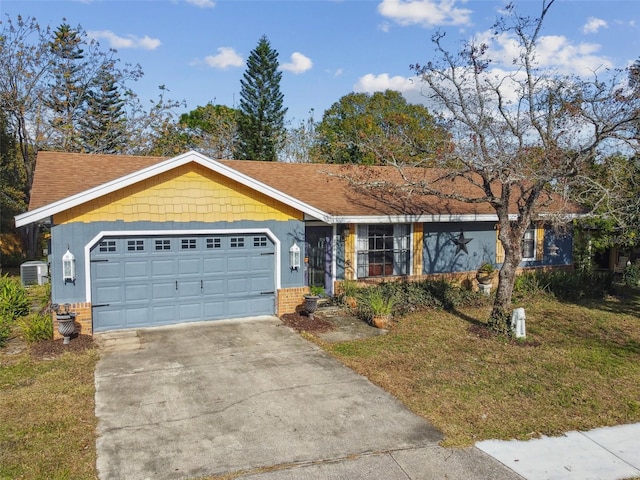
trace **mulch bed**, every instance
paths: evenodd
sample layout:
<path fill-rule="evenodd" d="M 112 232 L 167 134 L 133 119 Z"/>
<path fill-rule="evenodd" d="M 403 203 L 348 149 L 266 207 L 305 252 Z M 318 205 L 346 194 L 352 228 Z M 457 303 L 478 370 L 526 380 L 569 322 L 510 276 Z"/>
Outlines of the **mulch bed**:
<path fill-rule="evenodd" d="M 89 349 L 95 348 L 95 344 L 92 337 L 88 335 L 76 335 L 71 337 L 69 344 L 65 345 L 63 343 L 63 339 L 50 340 L 38 342 L 31 345 L 29 349 L 32 356 L 37 359 L 52 359 L 57 357 L 65 352 L 80 352 Z"/>
<path fill-rule="evenodd" d="M 298 332 L 305 331 L 312 334 L 326 332 L 334 330 L 336 328 L 334 324 L 325 319 L 320 315 L 314 313 L 313 318 L 304 313 L 299 313 L 295 313 L 285 314 L 280 317 L 280 320 L 287 326 Z"/>

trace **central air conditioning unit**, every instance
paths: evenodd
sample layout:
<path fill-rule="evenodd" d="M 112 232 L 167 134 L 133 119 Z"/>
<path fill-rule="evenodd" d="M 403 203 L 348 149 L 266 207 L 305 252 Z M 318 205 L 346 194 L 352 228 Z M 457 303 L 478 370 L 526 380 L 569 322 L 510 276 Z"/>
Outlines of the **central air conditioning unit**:
<path fill-rule="evenodd" d="M 23 263 L 20 267 L 22 286 L 35 285 L 42 285 L 48 282 L 49 278 L 48 271 L 48 266 L 46 262 L 40 261 L 30 261 Z"/>

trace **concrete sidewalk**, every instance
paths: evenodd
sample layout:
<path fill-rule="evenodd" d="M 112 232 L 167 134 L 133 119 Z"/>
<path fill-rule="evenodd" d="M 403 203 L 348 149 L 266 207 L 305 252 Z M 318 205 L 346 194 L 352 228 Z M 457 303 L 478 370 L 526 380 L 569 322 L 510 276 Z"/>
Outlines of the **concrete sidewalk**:
<path fill-rule="evenodd" d="M 634 478 L 640 478 L 640 423 L 620 426 L 601 428 L 585 432 L 572 431 L 560 437 L 547 437 L 526 441 L 500 441 L 494 440 L 479 442 L 476 447 L 490 455 L 528 480 L 618 480 Z"/>

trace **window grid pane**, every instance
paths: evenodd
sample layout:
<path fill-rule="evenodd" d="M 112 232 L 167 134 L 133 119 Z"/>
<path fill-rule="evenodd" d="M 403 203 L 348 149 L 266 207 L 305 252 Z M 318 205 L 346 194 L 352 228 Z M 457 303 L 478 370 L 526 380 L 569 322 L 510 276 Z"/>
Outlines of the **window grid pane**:
<path fill-rule="evenodd" d="M 127 243 L 127 250 L 130 251 L 143 251 L 144 249 L 144 241 L 142 240 L 128 240 Z"/>
<path fill-rule="evenodd" d="M 184 250 L 192 249 L 196 249 L 196 241 L 195 237 L 190 239 L 181 239 L 181 249 Z"/>
<path fill-rule="evenodd" d="M 221 248 L 221 239 L 219 238 L 207 238 L 206 241 L 206 248 L 208 249 Z"/>
<path fill-rule="evenodd" d="M 157 239 L 159 240 L 155 240 L 155 249 L 156 251 L 165 250 L 170 250 L 171 246 L 170 239 Z"/>
<path fill-rule="evenodd" d="M 233 248 L 244 248 L 244 237 L 231 237 L 230 240 L 230 247 Z"/>
<path fill-rule="evenodd" d="M 358 239 L 359 248 L 357 253 L 358 277 L 377 277 L 407 275 L 409 271 L 410 250 L 402 246 L 409 245 L 408 236 L 409 228 L 396 228 L 392 225 L 369 225 L 368 229 L 364 228 L 359 229 L 359 234 L 366 233 L 366 237 Z"/>

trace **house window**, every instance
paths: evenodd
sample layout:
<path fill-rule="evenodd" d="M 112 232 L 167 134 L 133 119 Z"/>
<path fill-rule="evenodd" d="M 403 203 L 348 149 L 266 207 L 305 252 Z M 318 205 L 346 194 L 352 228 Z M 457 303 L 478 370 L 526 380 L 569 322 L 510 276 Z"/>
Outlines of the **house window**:
<path fill-rule="evenodd" d="M 523 260 L 535 260 L 536 254 L 536 246 L 535 229 L 530 227 L 525 232 L 524 238 L 522 244 Z"/>
<path fill-rule="evenodd" d="M 410 251 L 410 227 L 406 224 L 398 225 L 359 225 L 357 232 L 357 278 L 406 275 L 409 273 Z"/>
<path fill-rule="evenodd" d="M 233 248 L 244 248 L 244 237 L 231 237 L 230 240 L 230 247 Z"/>
<path fill-rule="evenodd" d="M 219 238 L 207 238 L 206 241 L 206 248 L 209 249 L 214 249 L 221 248 L 221 239 Z"/>
<path fill-rule="evenodd" d="M 143 251 L 144 249 L 144 241 L 142 240 L 128 240 L 127 243 L 127 250 L 130 251 Z"/>
<path fill-rule="evenodd" d="M 267 237 L 265 236 L 260 236 L 258 237 L 254 237 L 253 240 L 253 246 L 256 247 L 266 247 L 267 245 Z"/>
<path fill-rule="evenodd" d="M 171 249 L 170 239 L 158 239 L 156 240 L 155 241 L 155 249 L 156 251 L 169 250 Z"/>
<path fill-rule="evenodd" d="M 196 249 L 196 240 L 195 238 L 191 238 L 189 239 L 181 239 L 181 249 L 183 250 Z"/>
<path fill-rule="evenodd" d="M 106 240 L 99 243 L 99 252 L 104 253 L 109 253 L 116 252 L 116 241 L 114 240 Z"/>

